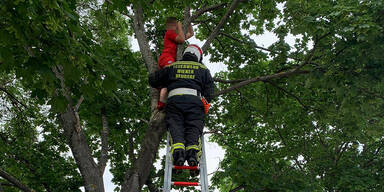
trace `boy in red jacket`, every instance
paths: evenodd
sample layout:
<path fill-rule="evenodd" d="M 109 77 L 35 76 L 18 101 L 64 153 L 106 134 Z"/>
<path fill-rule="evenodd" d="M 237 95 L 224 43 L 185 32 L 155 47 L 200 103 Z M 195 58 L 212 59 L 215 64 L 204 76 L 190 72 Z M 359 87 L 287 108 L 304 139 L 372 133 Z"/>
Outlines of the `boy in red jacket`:
<path fill-rule="evenodd" d="M 194 35 L 193 29 L 191 25 L 189 26 L 188 31 L 185 35 L 183 31 L 181 22 L 177 21 L 178 20 L 174 17 L 168 17 L 166 21 L 166 32 L 164 38 L 164 47 L 160 56 L 158 64 L 159 64 L 159 69 L 161 69 L 171 64 L 176 61 L 177 53 L 177 44 L 182 44 L 188 39 Z M 167 88 L 162 88 L 160 91 L 160 97 L 158 103 L 157 108 L 160 109 L 164 108 L 166 100 L 167 94 Z"/>

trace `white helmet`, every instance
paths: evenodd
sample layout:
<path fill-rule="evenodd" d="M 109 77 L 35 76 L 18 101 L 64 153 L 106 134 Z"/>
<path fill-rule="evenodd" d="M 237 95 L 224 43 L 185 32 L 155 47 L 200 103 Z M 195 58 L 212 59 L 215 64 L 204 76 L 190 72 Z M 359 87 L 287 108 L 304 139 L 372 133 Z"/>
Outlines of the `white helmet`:
<path fill-rule="evenodd" d="M 198 45 L 194 44 L 190 44 L 190 46 L 189 44 L 185 50 L 184 49 L 184 53 L 183 55 L 187 54 L 191 54 L 197 57 L 197 61 L 201 63 L 202 62 L 203 54 L 202 50 L 201 49 Z"/>

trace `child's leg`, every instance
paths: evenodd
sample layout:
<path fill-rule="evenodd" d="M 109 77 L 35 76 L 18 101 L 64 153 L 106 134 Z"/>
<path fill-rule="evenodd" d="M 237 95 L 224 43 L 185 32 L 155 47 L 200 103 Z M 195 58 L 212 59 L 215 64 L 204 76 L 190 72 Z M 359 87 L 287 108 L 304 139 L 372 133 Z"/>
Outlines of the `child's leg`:
<path fill-rule="evenodd" d="M 167 92 L 167 88 L 162 88 L 160 91 L 160 99 L 159 100 L 164 103 L 166 103 L 168 93 Z"/>
<path fill-rule="evenodd" d="M 160 109 L 164 108 L 165 106 L 166 101 L 167 97 L 167 88 L 162 88 L 160 91 L 160 95 L 157 108 Z"/>
<path fill-rule="evenodd" d="M 160 90 L 160 94 L 157 107 L 159 110 L 164 108 L 167 98 L 167 88 L 163 88 Z M 159 63 L 159 68 L 162 69 L 162 68 L 171 64 L 176 61 L 175 60 L 175 59 L 171 57 L 164 57 L 160 56 Z"/>

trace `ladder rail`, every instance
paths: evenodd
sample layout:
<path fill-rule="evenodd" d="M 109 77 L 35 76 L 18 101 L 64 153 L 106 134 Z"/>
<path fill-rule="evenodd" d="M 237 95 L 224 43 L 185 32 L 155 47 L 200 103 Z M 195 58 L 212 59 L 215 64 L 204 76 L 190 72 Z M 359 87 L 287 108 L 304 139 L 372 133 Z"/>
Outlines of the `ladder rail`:
<path fill-rule="evenodd" d="M 170 151 L 170 135 L 168 131 L 167 133 L 167 139 L 166 156 L 165 168 L 164 175 L 164 179 L 163 192 L 170 192 L 171 190 L 172 180 L 171 182 L 172 174 L 172 161 Z"/>
<path fill-rule="evenodd" d="M 203 133 L 201 137 L 202 151 L 202 156 L 200 160 L 200 175 L 201 191 L 204 192 L 209 192 L 208 185 L 207 168 L 206 157 L 205 146 L 204 135 Z"/>
<path fill-rule="evenodd" d="M 172 185 L 181 186 L 201 186 L 201 192 L 209 192 L 209 189 L 207 171 L 206 154 L 205 147 L 204 134 L 202 134 L 201 139 L 201 147 L 202 153 L 198 168 L 197 166 L 192 167 L 188 166 L 174 166 L 172 162 L 172 159 L 170 151 L 170 134 L 171 133 L 167 132 L 167 141 L 165 167 L 164 175 L 164 179 L 163 192 L 170 192 L 171 190 Z M 178 169 L 187 169 L 194 170 L 198 169 L 200 170 L 200 174 L 199 183 L 195 182 L 173 182 L 172 179 L 172 170 L 173 168 Z"/>

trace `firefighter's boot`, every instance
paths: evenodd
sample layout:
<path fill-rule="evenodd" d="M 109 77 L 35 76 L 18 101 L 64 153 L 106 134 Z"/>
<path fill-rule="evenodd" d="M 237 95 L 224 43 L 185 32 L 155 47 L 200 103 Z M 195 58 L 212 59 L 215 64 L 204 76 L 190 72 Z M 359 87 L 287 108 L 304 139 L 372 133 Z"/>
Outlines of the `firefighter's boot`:
<path fill-rule="evenodd" d="M 175 149 L 173 153 L 173 160 L 174 160 L 173 164 L 177 166 L 181 166 L 184 165 L 185 159 L 185 151 L 182 149 Z"/>
<path fill-rule="evenodd" d="M 180 166 L 184 165 L 185 159 L 185 150 L 183 149 L 175 149 L 173 152 L 173 165 Z M 179 174 L 183 171 L 181 170 L 179 170 L 173 169 L 173 173 L 175 174 Z"/>
<path fill-rule="evenodd" d="M 198 150 L 194 149 L 190 149 L 186 151 L 186 159 L 188 163 L 189 166 L 198 166 L 199 163 L 198 158 Z M 190 170 L 190 175 L 193 177 L 197 177 L 195 176 L 199 175 L 199 169 L 195 170 Z"/>

